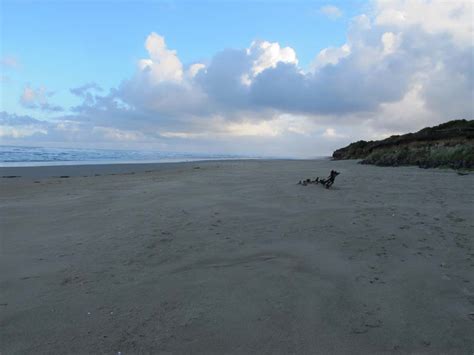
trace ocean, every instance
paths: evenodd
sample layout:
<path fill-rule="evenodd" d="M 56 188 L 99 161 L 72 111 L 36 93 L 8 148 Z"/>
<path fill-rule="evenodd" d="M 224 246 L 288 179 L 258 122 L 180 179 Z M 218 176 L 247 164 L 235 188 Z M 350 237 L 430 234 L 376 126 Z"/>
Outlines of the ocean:
<path fill-rule="evenodd" d="M 179 162 L 205 160 L 221 160 L 238 159 L 247 158 L 251 159 L 256 157 L 221 154 L 209 154 L 187 153 L 132 150 L 87 149 L 33 147 L 20 146 L 0 146 L 0 167 L 29 166 L 68 165 L 95 164 L 132 163 L 161 162 Z"/>

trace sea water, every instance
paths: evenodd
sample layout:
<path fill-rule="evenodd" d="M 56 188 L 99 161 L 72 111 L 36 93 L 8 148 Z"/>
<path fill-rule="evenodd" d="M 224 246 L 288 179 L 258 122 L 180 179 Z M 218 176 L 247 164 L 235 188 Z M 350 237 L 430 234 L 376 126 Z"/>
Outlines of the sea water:
<path fill-rule="evenodd" d="M 84 149 L 68 148 L 25 147 L 27 146 L 0 146 L 0 166 L 6 167 L 13 166 L 30 166 L 63 165 L 98 164 L 121 163 L 167 162 L 182 162 L 186 161 L 231 159 L 254 158 L 259 157 L 252 157 L 235 155 L 219 154 L 207 154 L 153 151 L 135 150 Z"/>

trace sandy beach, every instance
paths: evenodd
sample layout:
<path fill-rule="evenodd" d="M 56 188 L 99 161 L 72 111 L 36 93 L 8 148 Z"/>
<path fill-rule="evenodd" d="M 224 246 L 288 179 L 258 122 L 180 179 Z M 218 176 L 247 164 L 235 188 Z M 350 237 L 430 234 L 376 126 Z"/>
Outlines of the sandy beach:
<path fill-rule="evenodd" d="M 0 306 L 0 354 L 86 353 L 127 354 L 143 353 L 204 354 L 417 353 L 473 354 L 474 346 L 474 174 L 460 176 L 451 170 L 362 166 L 353 161 L 305 160 L 251 160 L 153 164 L 17 168 L 0 168 L 1 261 Z M 300 179 L 327 175 L 332 168 L 341 172 L 332 188 L 296 185 Z"/>

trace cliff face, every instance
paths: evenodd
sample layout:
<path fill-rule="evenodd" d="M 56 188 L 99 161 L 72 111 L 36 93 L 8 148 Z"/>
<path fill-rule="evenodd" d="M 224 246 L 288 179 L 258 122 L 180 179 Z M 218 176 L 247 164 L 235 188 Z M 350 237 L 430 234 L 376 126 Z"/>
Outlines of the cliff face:
<path fill-rule="evenodd" d="M 455 120 L 433 127 L 425 128 L 417 132 L 398 136 L 392 136 L 386 139 L 378 141 L 359 141 L 337 150 L 333 154 L 333 159 L 337 160 L 348 159 L 363 159 L 360 163 L 384 166 L 417 165 L 421 167 L 448 167 L 458 169 L 463 168 L 474 169 L 474 120 Z"/>

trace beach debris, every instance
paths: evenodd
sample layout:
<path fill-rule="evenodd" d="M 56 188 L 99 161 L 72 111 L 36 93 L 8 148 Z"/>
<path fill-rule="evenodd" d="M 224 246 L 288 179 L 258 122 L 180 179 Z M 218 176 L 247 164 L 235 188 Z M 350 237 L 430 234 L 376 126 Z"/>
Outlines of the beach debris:
<path fill-rule="evenodd" d="M 326 179 L 317 177 L 313 180 L 309 179 L 301 180 L 297 183 L 304 186 L 306 186 L 309 184 L 321 184 L 327 189 L 332 186 L 335 180 L 336 176 L 340 174 L 340 173 L 334 170 L 331 170 L 330 174 Z"/>

